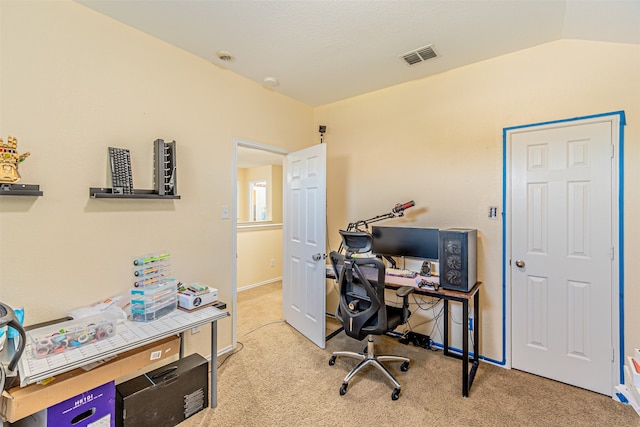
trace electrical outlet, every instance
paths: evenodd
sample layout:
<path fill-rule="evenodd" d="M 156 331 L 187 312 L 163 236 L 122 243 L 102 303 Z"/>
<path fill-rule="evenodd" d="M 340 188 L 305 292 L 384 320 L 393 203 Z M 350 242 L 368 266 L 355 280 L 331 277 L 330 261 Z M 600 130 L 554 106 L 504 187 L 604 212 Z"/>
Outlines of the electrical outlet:
<path fill-rule="evenodd" d="M 200 327 L 198 326 L 191 328 L 191 333 L 192 335 L 196 334 L 200 332 Z"/>
<path fill-rule="evenodd" d="M 224 219 L 229 219 L 230 216 L 229 211 L 229 207 L 225 205 L 223 205 L 221 209 L 221 218 Z"/>
<path fill-rule="evenodd" d="M 275 267 L 275 259 L 271 259 L 270 262 L 270 267 Z"/>

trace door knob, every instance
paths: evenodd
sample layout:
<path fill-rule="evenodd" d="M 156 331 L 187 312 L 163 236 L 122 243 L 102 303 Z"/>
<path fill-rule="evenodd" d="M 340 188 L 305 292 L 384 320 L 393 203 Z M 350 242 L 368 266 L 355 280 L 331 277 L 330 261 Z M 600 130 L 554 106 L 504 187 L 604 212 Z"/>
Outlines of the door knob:
<path fill-rule="evenodd" d="M 319 253 L 317 253 L 313 255 L 312 258 L 315 261 L 320 261 L 322 259 L 322 255 Z"/>
<path fill-rule="evenodd" d="M 515 263 L 517 267 L 521 268 L 525 267 L 525 262 L 522 260 L 516 260 L 516 262 Z"/>

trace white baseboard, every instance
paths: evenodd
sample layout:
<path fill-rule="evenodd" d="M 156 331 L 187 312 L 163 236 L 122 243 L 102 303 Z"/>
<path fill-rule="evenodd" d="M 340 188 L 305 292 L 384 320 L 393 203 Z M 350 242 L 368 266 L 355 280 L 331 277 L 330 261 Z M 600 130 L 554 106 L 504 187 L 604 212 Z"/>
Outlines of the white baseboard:
<path fill-rule="evenodd" d="M 229 346 L 217 351 L 217 355 L 218 359 L 219 357 L 224 355 L 229 352 L 233 352 L 233 348 L 230 344 Z M 203 356 L 208 362 L 211 362 L 211 354 L 207 354 L 209 355 Z"/>
<path fill-rule="evenodd" d="M 278 278 L 269 279 L 269 280 L 261 282 L 248 285 L 237 289 L 237 292 L 239 292 L 247 290 L 261 286 L 277 282 L 282 281 L 282 277 L 278 277 Z"/>

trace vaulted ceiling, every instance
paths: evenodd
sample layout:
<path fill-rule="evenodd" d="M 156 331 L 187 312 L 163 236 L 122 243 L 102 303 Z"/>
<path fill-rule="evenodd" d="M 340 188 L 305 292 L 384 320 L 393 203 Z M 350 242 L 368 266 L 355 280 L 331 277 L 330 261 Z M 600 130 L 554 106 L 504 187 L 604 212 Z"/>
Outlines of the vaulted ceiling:
<path fill-rule="evenodd" d="M 579 39 L 620 43 L 640 44 L 640 0 L 296 0 L 75 0 L 81 4 L 185 50 L 276 91 L 312 106 L 319 106 L 560 39 Z M 436 57 L 425 60 L 415 54 L 402 57 L 424 47 Z"/>

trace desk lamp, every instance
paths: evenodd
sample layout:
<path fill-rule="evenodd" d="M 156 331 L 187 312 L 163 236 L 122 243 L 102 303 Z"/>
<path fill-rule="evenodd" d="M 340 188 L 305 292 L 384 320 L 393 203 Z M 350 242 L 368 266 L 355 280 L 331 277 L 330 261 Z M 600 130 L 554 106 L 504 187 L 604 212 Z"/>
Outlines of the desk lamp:
<path fill-rule="evenodd" d="M 19 344 L 8 366 L 8 373 L 12 374 L 12 376 L 8 377 L 3 364 L 0 362 L 0 391 L 11 387 L 16 377 L 15 370 L 18 362 L 24 350 L 26 343 L 26 334 L 15 314 L 12 308 L 0 302 L 0 328 L 8 325 L 18 331 L 20 338 Z"/>

